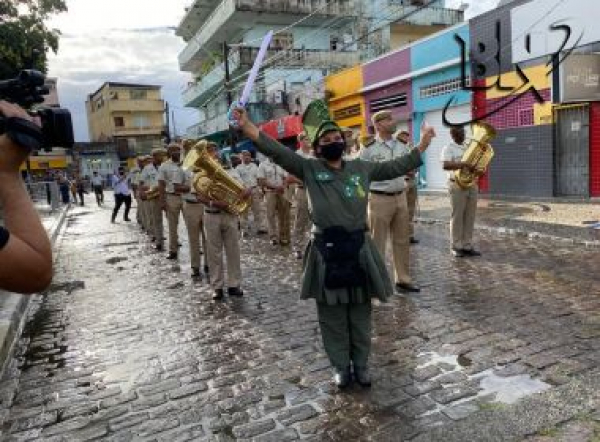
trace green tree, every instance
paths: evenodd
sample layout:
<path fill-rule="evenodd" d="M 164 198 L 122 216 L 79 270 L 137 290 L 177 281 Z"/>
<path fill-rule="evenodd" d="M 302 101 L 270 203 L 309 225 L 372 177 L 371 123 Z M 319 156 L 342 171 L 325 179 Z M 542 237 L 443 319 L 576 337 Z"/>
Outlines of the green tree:
<path fill-rule="evenodd" d="M 0 0 L 0 79 L 12 78 L 18 74 L 21 69 L 36 69 L 47 73 L 47 51 L 52 50 L 55 54 L 58 49 L 59 31 L 55 29 L 50 29 L 46 26 L 45 22 L 51 15 L 67 11 L 66 0 Z"/>

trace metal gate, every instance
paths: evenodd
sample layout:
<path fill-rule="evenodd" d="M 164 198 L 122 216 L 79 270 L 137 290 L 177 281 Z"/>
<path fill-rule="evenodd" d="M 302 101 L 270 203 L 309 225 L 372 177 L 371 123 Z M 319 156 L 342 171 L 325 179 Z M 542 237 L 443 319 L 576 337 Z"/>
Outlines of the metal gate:
<path fill-rule="evenodd" d="M 555 166 L 555 188 L 557 196 L 576 196 L 589 197 L 589 109 L 587 105 L 564 106 L 556 109 L 556 143 Z"/>

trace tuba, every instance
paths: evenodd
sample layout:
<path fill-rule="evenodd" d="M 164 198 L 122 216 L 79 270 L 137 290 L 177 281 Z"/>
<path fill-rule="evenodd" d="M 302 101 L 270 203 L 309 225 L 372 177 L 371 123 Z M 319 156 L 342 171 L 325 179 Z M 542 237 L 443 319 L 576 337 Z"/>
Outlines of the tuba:
<path fill-rule="evenodd" d="M 477 177 L 485 172 L 494 155 L 494 151 L 489 142 L 496 137 L 496 130 L 490 124 L 483 122 L 476 122 L 471 125 L 472 135 L 467 149 L 463 155 L 462 161 L 474 166 L 476 170 L 472 171 L 462 169 L 454 171 L 454 177 L 455 181 L 459 187 L 465 190 L 471 188 L 475 183 Z"/>
<path fill-rule="evenodd" d="M 195 173 L 193 180 L 193 186 L 197 193 L 204 196 L 209 199 L 226 203 L 227 207 L 226 211 L 235 215 L 241 215 L 247 211 L 250 207 L 251 203 L 250 198 L 243 198 L 244 186 L 231 177 L 225 170 L 210 154 L 207 148 L 208 142 L 203 140 L 190 147 L 184 145 L 184 147 L 189 147 L 189 151 L 186 155 L 182 167 Z"/>

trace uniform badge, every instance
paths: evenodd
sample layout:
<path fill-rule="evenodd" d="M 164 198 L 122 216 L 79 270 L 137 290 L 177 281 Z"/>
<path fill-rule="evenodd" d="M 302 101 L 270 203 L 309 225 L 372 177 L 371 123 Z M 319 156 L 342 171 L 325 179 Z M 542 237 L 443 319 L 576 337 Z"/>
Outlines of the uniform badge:
<path fill-rule="evenodd" d="M 362 185 L 360 175 L 357 174 L 350 176 L 345 186 L 345 193 L 348 198 L 352 198 L 357 197 L 362 199 L 366 197 L 366 193 Z"/>
<path fill-rule="evenodd" d="M 321 171 L 316 173 L 316 180 L 320 182 L 325 182 L 334 180 L 333 179 L 333 175 L 329 172 L 325 171 Z"/>

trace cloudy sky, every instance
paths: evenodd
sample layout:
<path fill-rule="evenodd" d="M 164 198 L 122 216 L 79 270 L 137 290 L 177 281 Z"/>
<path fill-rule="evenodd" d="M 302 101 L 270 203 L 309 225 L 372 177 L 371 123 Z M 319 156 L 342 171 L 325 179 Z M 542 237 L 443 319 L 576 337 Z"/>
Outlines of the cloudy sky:
<path fill-rule="evenodd" d="M 183 16 L 185 7 L 191 4 L 193 0 L 67 0 L 68 12 L 52 18 L 48 24 L 62 32 L 58 54 L 49 54 L 49 76 L 58 77 L 58 89 L 61 105 L 70 109 L 73 115 L 76 141 L 89 141 L 85 108 L 86 95 L 95 92 L 105 81 L 135 82 L 162 86 L 163 96 L 174 112 L 177 133 L 184 133 L 186 128 L 199 120 L 196 111 L 182 107 L 181 93 L 190 79 L 190 74 L 179 71 L 177 56 L 186 47 L 182 39 L 174 35 L 174 30 Z M 467 19 L 490 9 L 497 4 L 497 0 L 472 0 L 473 5 L 467 9 Z M 447 0 L 448 7 L 458 7 L 464 1 L 458 0 Z"/>

